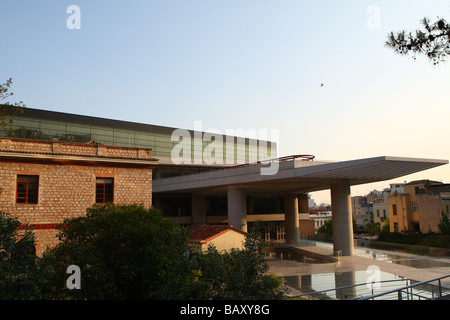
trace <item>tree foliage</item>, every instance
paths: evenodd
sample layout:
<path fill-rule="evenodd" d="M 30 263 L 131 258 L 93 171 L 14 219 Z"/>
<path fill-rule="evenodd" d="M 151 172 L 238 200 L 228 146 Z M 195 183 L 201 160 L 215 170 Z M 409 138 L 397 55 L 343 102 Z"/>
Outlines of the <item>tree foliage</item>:
<path fill-rule="evenodd" d="M 15 94 L 10 91 L 12 83 L 12 78 L 9 78 L 6 82 L 0 85 L 0 128 L 8 132 L 8 127 L 12 122 L 15 115 L 19 113 L 22 113 L 26 105 L 21 101 L 17 103 L 12 103 L 8 101 L 5 101 Z"/>
<path fill-rule="evenodd" d="M 251 235 L 247 235 L 243 249 L 232 249 L 228 252 L 218 252 L 213 246 L 209 246 L 205 253 L 197 253 L 196 259 L 197 261 L 198 287 L 202 294 L 197 298 L 220 300 L 224 299 L 241 300 L 275 300 L 284 298 L 287 295 L 284 289 L 283 280 L 268 272 L 269 268 L 264 258 L 262 251 L 264 244 L 258 237 Z"/>
<path fill-rule="evenodd" d="M 317 233 L 317 234 L 321 235 L 330 236 L 333 234 L 333 224 L 332 219 L 331 219 L 324 221 L 324 222 L 322 226 L 318 228 Z M 357 230 L 357 226 L 356 221 L 353 217 L 352 222 L 352 224 L 354 232 Z"/>
<path fill-rule="evenodd" d="M 392 49 L 399 54 L 405 55 L 412 53 L 414 60 L 418 54 L 424 55 L 436 65 L 445 60 L 445 57 L 450 54 L 450 27 L 446 20 L 440 18 L 432 24 L 429 18 L 425 18 L 421 21 L 424 28 L 424 30 L 417 30 L 414 32 L 401 31 L 396 33 L 392 32 L 389 34 L 386 42 L 386 46 Z"/>
<path fill-rule="evenodd" d="M 20 228 L 21 224 L 17 218 L 0 211 L 0 299 L 34 299 L 39 297 L 37 265 L 37 258 L 34 248 L 35 240 L 34 235 L 31 229 L 21 230 Z"/>
<path fill-rule="evenodd" d="M 55 270 L 54 275 L 46 285 L 46 292 L 51 297 L 77 299 L 168 299 L 177 298 L 177 289 L 183 286 L 186 277 L 190 276 L 187 266 L 187 256 L 186 231 L 179 226 L 166 219 L 155 209 L 146 209 L 141 205 L 124 206 L 108 205 L 95 205 L 87 210 L 87 216 L 69 219 L 65 221 L 59 237 L 61 241 L 58 245 L 44 254 L 43 263 Z M 66 270 L 69 265 L 77 265 L 81 270 L 82 290 L 69 290 L 66 286 L 67 275 Z"/>
<path fill-rule="evenodd" d="M 332 221 L 331 219 L 329 220 L 324 221 L 324 224 L 318 229 L 317 234 L 329 236 L 333 235 L 332 234 Z"/>
<path fill-rule="evenodd" d="M 383 226 L 381 229 L 381 232 L 390 232 L 390 226 L 389 219 L 387 218 L 385 218 Z"/>
<path fill-rule="evenodd" d="M 442 211 L 442 219 L 440 223 L 439 222 L 438 227 L 441 233 L 448 235 L 450 235 L 450 221 L 448 216 L 446 212 L 444 211 Z"/>
<path fill-rule="evenodd" d="M 61 228 L 59 237 L 61 241 L 57 246 L 45 252 L 40 263 L 41 273 L 40 286 L 44 296 L 50 299 L 106 299 L 110 300 L 141 299 L 169 300 L 174 299 L 272 299 L 284 297 L 281 287 L 281 279 L 267 273 L 268 268 L 262 253 L 262 244 L 254 237 L 247 237 L 245 249 L 222 253 L 212 248 L 205 254 L 188 245 L 188 234 L 187 230 L 163 217 L 159 211 L 153 208 L 147 209 L 140 205 L 122 206 L 109 204 L 105 205 L 95 205 L 87 210 L 86 216 L 66 220 Z M 68 289 L 66 283 L 68 276 L 66 270 L 69 265 L 77 265 L 81 271 L 81 289 Z"/>

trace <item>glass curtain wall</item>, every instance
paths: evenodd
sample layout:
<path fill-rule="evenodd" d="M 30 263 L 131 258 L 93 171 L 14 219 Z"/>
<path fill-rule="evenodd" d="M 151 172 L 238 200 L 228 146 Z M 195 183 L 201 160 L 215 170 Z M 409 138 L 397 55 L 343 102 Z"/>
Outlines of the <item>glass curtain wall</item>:
<path fill-rule="evenodd" d="M 0 136 L 30 139 L 50 140 L 55 139 L 62 142 L 86 143 L 92 140 L 102 144 L 128 147 L 151 148 L 153 157 L 170 157 L 173 149 L 180 141 L 172 141 L 172 134 L 175 129 L 150 125 L 134 124 L 129 122 L 108 120 L 100 121 L 96 118 L 77 116 L 77 121 L 71 120 L 69 114 L 65 120 L 65 116 L 53 117 L 58 119 L 48 119 L 44 115 L 40 116 L 35 111 L 33 116 L 27 116 L 27 111 L 22 115 L 16 115 L 11 126 L 8 131 L 0 132 Z M 223 136 L 223 163 L 227 164 L 226 159 L 234 159 L 235 164 L 271 159 L 276 158 L 276 154 L 271 154 L 271 142 L 261 142 L 262 147 L 266 148 L 260 158 L 258 141 L 235 137 L 227 138 Z M 191 131 L 191 156 L 197 157 L 198 150 L 193 145 L 200 145 L 199 141 L 194 140 L 194 135 Z M 202 152 L 212 142 L 201 140 Z M 96 122 L 109 122 L 109 125 L 94 123 Z M 134 130 L 133 127 L 140 127 Z"/>

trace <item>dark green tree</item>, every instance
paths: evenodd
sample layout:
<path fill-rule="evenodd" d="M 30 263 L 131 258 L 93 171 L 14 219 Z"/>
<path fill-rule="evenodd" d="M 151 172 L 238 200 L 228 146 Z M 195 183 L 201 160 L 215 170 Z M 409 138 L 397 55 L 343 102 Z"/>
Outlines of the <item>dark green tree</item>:
<path fill-rule="evenodd" d="M 433 24 L 428 18 L 424 18 L 421 22 L 425 30 L 417 30 L 414 32 L 401 31 L 396 33 L 392 32 L 389 34 L 386 42 L 386 46 L 392 49 L 398 54 L 405 55 L 412 53 L 414 60 L 418 54 L 424 55 L 436 65 L 445 60 L 445 57 L 450 54 L 450 27 L 446 20 L 439 18 Z"/>
<path fill-rule="evenodd" d="M 37 280 L 38 280 L 37 266 L 38 258 L 35 252 L 35 238 L 31 229 L 22 230 L 20 221 L 15 217 L 0 211 L 0 299 L 12 300 L 35 299 L 40 297 L 39 289 Z"/>
<path fill-rule="evenodd" d="M 440 223 L 439 222 L 438 227 L 441 233 L 445 234 L 450 235 L 450 221 L 446 212 L 444 211 L 442 211 L 442 219 Z"/>
<path fill-rule="evenodd" d="M 380 223 L 371 222 L 367 224 L 366 228 L 366 232 L 371 236 L 373 236 L 379 234 L 381 232 L 380 229 Z"/>
<path fill-rule="evenodd" d="M 332 219 L 328 219 L 330 220 L 326 220 L 322 226 L 317 230 L 317 234 L 326 236 L 330 236 L 333 234 Z M 353 232 L 356 232 L 357 228 L 356 220 L 353 217 L 352 221 L 353 227 Z"/>
<path fill-rule="evenodd" d="M 332 234 L 332 220 L 330 219 L 331 220 L 326 220 L 322 226 L 318 229 L 317 234 L 322 235 L 331 236 Z"/>
<path fill-rule="evenodd" d="M 381 229 L 381 232 L 390 232 L 390 228 L 389 219 L 387 218 L 385 218 L 383 226 Z"/>
<path fill-rule="evenodd" d="M 156 299 L 160 300 L 181 299 L 274 299 L 284 297 L 280 279 L 270 274 L 262 250 L 264 244 L 252 236 L 247 237 L 245 249 L 221 254 L 211 247 L 207 253 L 203 253 L 188 245 L 188 232 L 180 226 L 164 218 L 158 210 L 145 208 L 139 205 L 123 206 L 108 204 L 106 205 L 95 205 L 87 210 L 86 216 L 66 220 L 61 228 L 59 237 L 61 241 L 57 246 L 45 252 L 40 262 L 40 287 L 44 297 L 48 299 L 115 299 Z M 66 269 L 72 265 L 79 266 L 81 273 L 81 289 L 69 289 L 66 282 L 69 276 Z"/>
<path fill-rule="evenodd" d="M 233 249 L 228 252 L 219 252 L 211 245 L 205 253 L 197 253 L 197 262 L 198 288 L 202 288 L 199 292 L 203 292 L 202 298 L 218 300 L 224 299 L 239 300 L 274 300 L 286 298 L 286 292 L 283 285 L 283 280 L 270 273 L 268 265 L 263 254 L 263 249 L 266 245 L 259 237 L 252 235 L 247 235 L 243 249 Z"/>
<path fill-rule="evenodd" d="M 12 78 L 9 78 L 6 82 L 0 85 L 0 128 L 9 133 L 8 125 L 12 123 L 14 116 L 19 113 L 22 113 L 26 105 L 21 101 L 17 103 L 12 103 L 8 101 L 4 101 L 11 97 L 14 93 L 10 91 L 12 83 Z"/>
<path fill-rule="evenodd" d="M 43 276 L 47 281 L 43 284 L 46 295 L 51 298 L 64 299 L 182 299 L 185 283 L 194 276 L 189 267 L 187 242 L 187 232 L 179 226 L 164 218 L 157 209 L 147 209 L 140 205 L 122 206 L 108 204 L 106 205 L 95 205 L 87 210 L 86 216 L 66 220 L 61 228 L 59 237 L 61 241 L 57 246 L 45 252 L 41 262 L 44 270 L 54 270 Z M 68 289 L 66 283 L 68 277 L 67 268 L 71 265 L 77 265 L 81 271 L 81 289 Z"/>

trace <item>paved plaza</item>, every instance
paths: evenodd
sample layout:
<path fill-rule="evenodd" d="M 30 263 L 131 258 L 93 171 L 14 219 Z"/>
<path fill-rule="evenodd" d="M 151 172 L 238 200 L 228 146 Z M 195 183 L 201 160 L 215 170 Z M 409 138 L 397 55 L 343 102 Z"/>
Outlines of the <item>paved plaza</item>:
<path fill-rule="evenodd" d="M 377 269 L 382 276 L 380 280 L 405 279 L 411 279 L 418 282 L 425 281 L 448 275 L 450 275 L 450 257 L 446 256 L 435 257 L 418 255 L 394 251 L 388 251 L 369 248 L 355 247 L 355 256 L 341 256 L 337 262 L 320 262 L 313 261 L 301 262 L 297 260 L 282 259 L 268 256 L 267 261 L 271 272 L 280 277 L 288 279 L 287 283 L 290 295 L 297 295 L 305 292 L 300 289 L 307 283 L 308 292 L 313 286 L 316 291 L 365 283 L 372 274 L 371 270 Z M 298 245 L 301 249 L 328 256 L 333 256 L 332 246 L 327 248 L 327 244 L 320 244 L 316 245 L 312 242 L 305 242 Z M 450 286 L 450 278 L 442 280 L 443 285 Z"/>

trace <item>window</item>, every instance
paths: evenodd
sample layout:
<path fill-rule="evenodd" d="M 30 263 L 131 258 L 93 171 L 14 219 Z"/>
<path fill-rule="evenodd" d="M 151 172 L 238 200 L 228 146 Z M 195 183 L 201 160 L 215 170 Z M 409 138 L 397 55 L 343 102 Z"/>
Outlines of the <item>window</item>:
<path fill-rule="evenodd" d="M 418 203 L 416 202 L 412 202 L 411 205 L 411 211 L 416 212 L 414 211 L 418 211 Z"/>
<path fill-rule="evenodd" d="M 97 178 L 96 181 L 96 203 L 108 203 L 113 202 L 114 186 L 114 179 L 112 178 Z"/>
<path fill-rule="evenodd" d="M 395 204 L 393 206 L 392 204 L 393 214 L 393 215 L 397 215 L 397 208 Z"/>
<path fill-rule="evenodd" d="M 38 188 L 39 176 L 31 175 L 18 175 L 17 178 L 16 201 L 17 204 L 38 204 Z"/>
<path fill-rule="evenodd" d="M 423 188 L 415 187 L 415 193 L 416 195 L 421 194 L 425 194 L 426 192 L 427 191 Z"/>
<path fill-rule="evenodd" d="M 386 218 L 386 209 L 383 209 L 383 217 Z"/>

